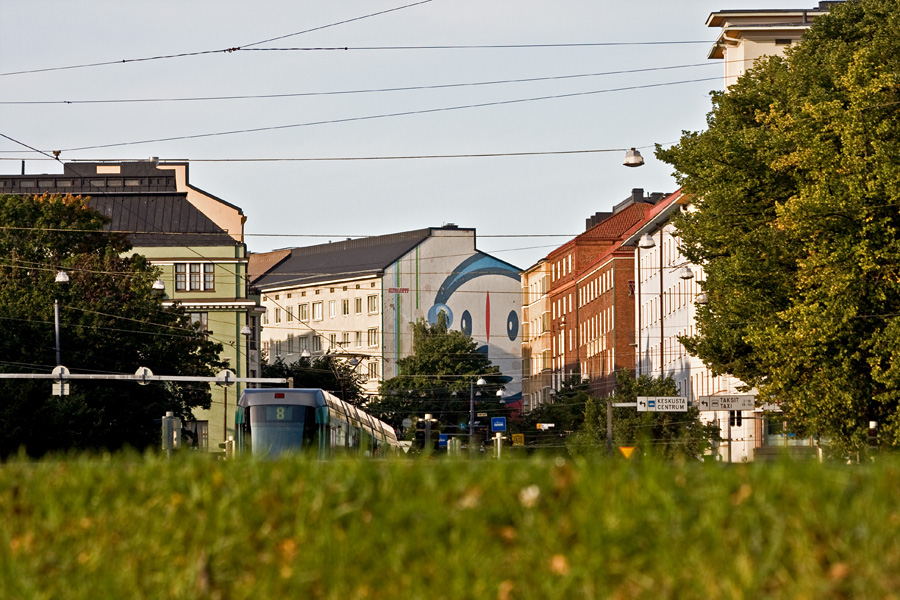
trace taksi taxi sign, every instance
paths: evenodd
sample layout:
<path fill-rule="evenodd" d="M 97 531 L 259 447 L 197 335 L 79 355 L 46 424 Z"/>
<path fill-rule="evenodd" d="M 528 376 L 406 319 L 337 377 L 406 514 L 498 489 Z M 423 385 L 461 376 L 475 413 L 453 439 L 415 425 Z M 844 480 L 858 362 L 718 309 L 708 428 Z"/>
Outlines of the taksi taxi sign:
<path fill-rule="evenodd" d="M 687 412 L 688 408 L 687 397 L 657 397 L 637 396 L 637 412 Z"/>
<path fill-rule="evenodd" d="M 738 410 L 753 410 L 755 407 L 755 395 L 722 395 L 720 396 L 700 396 L 698 405 L 699 411 Z"/>

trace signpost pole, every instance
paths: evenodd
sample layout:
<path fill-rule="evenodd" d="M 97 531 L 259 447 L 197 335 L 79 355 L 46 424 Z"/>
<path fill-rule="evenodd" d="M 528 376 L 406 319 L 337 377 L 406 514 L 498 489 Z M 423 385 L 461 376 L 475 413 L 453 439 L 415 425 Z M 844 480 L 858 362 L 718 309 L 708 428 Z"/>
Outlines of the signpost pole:
<path fill-rule="evenodd" d="M 611 400 L 607 400 L 607 456 L 612 457 L 613 453 L 613 449 L 612 436 L 613 432 L 612 421 L 612 408 L 613 408 Z"/>

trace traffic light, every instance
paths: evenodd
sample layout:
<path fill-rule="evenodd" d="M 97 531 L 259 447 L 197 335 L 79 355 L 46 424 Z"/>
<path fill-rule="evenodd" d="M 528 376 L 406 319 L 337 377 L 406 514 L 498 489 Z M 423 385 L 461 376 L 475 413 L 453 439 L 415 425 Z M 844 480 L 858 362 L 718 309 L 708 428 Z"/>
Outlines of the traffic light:
<path fill-rule="evenodd" d="M 742 425 L 742 411 L 735 411 L 735 422 L 736 426 L 741 427 Z"/>
<path fill-rule="evenodd" d="M 736 418 L 735 411 L 729 411 L 729 426 L 733 428 L 736 424 Z"/>
<path fill-rule="evenodd" d="M 869 428 L 867 432 L 867 436 L 868 446 L 870 450 L 875 450 L 878 446 L 878 439 L 877 422 L 873 421 L 869 421 Z"/>

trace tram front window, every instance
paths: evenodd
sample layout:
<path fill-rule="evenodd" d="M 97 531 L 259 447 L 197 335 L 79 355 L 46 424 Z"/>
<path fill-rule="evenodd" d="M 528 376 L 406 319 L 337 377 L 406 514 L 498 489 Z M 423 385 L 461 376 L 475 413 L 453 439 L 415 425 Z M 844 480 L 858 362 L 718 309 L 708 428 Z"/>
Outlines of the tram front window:
<path fill-rule="evenodd" d="M 276 456 L 286 452 L 298 452 L 311 444 L 312 440 L 303 438 L 309 438 L 312 432 L 307 430 L 307 412 L 311 413 L 312 421 L 309 425 L 314 429 L 314 412 L 307 407 L 294 405 L 259 405 L 250 407 L 250 426 L 251 448 L 253 454 L 259 456 Z"/>

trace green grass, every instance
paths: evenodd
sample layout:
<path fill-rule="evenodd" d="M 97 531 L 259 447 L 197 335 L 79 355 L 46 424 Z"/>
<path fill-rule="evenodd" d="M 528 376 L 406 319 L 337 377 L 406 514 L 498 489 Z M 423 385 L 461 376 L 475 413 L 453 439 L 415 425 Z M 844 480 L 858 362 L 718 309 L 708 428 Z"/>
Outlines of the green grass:
<path fill-rule="evenodd" d="M 704 598 L 891 598 L 900 590 L 900 463 L 887 461 L 861 467 L 794 463 L 732 466 L 631 463 L 622 460 L 579 463 L 561 459 L 335 461 L 217 462 L 184 456 L 168 462 L 158 457 L 130 455 L 105 460 L 84 458 L 8 462 L 0 466 L 0 598 L 343 598 Z"/>

